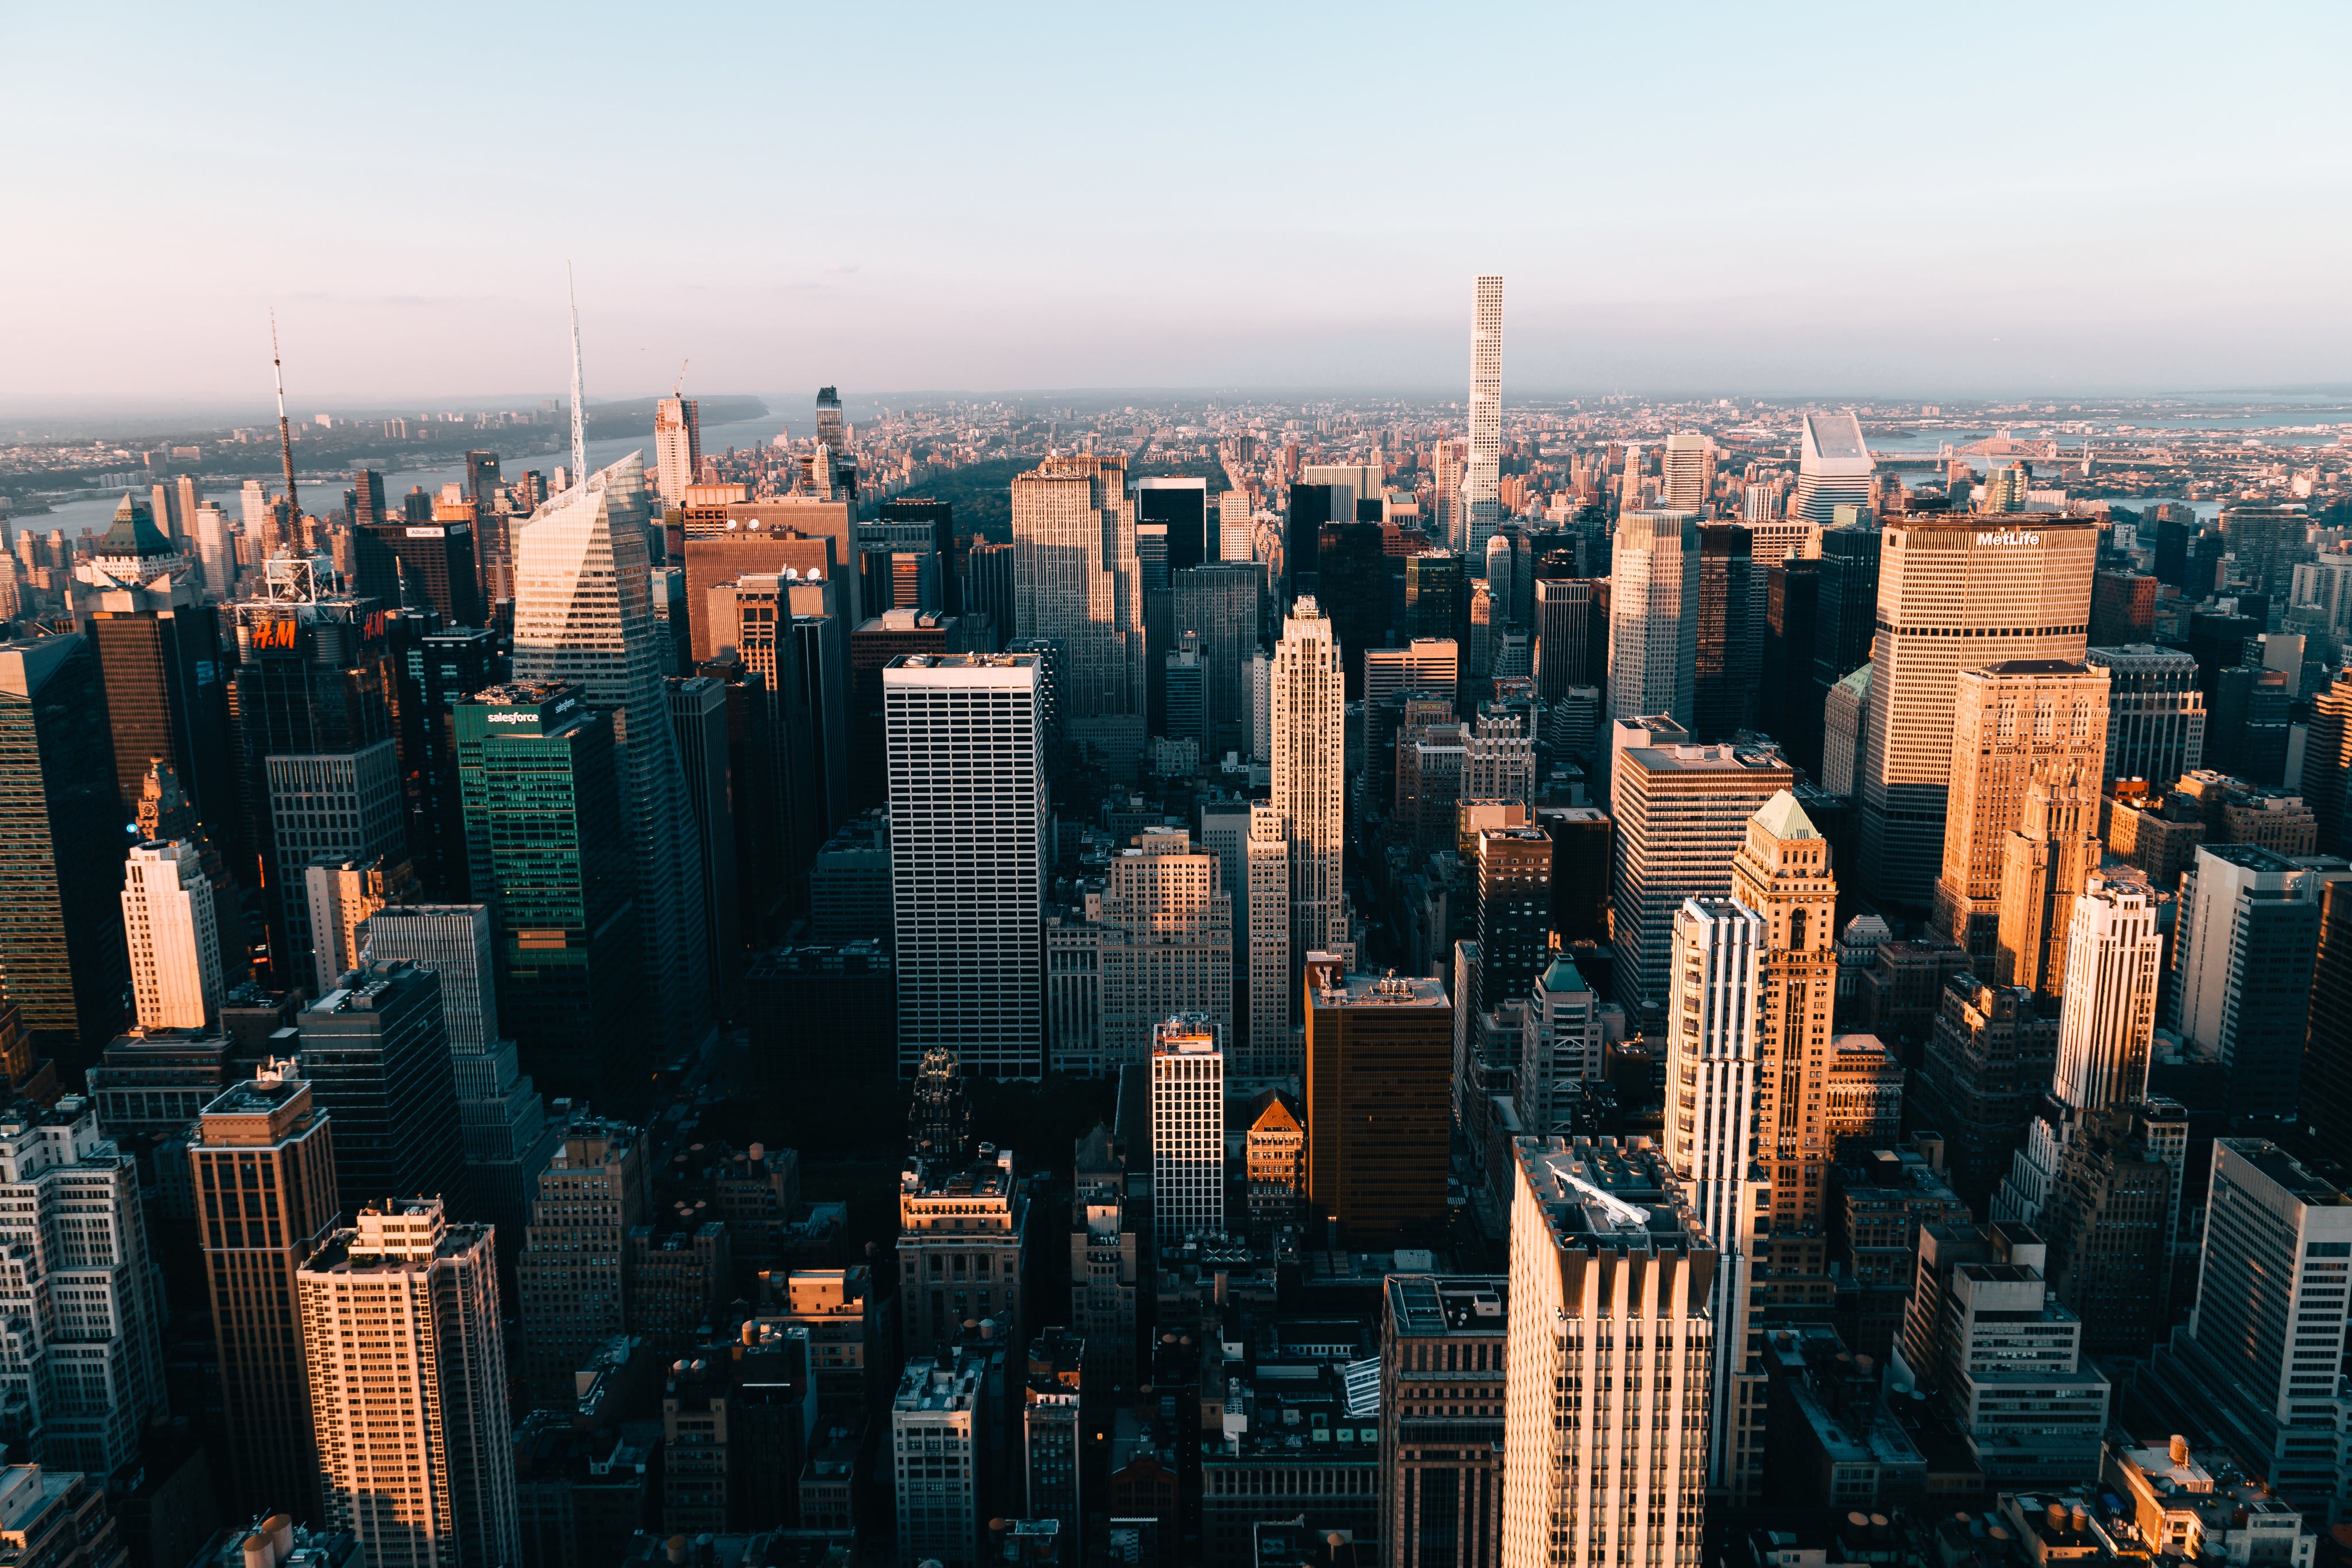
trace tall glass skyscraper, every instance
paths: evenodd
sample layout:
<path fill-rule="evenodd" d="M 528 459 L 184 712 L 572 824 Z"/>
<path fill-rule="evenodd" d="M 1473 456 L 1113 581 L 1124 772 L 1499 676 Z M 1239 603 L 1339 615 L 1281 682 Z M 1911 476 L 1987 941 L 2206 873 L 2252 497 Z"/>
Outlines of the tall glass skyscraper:
<path fill-rule="evenodd" d="M 588 710 L 576 685 L 517 683 L 483 691 L 456 709 L 458 770 L 467 832 L 471 884 L 492 915 L 507 978 L 500 1013 L 532 1071 L 566 1094 L 644 1082 L 643 1062 L 596 1061 L 591 1053 L 631 1051 L 641 1029 L 638 923 L 630 856 L 617 831 L 623 800 L 610 716 Z"/>
<path fill-rule="evenodd" d="M 623 830 L 634 863 L 634 883 L 649 1036 L 668 1051 L 698 1044 L 710 1022 L 699 854 L 667 708 L 648 581 L 647 506 L 642 459 L 634 453 L 542 505 L 518 537 L 513 672 L 517 682 L 577 682 L 586 706 L 611 714 L 620 768 Z"/>
<path fill-rule="evenodd" d="M 1462 486 L 1462 499 L 1467 517 L 1467 534 L 1463 543 L 1467 559 L 1483 563 L 1486 541 L 1500 520 L 1499 477 L 1501 445 L 1499 416 L 1502 345 L 1503 279 L 1500 275 L 1480 275 L 1475 284 L 1473 359 L 1470 394 L 1470 450 Z"/>

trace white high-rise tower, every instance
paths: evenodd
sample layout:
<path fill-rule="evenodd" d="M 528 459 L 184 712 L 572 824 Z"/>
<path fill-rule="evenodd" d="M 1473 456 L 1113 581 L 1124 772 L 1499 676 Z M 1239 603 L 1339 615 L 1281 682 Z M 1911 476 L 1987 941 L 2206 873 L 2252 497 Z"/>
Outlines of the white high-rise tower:
<path fill-rule="evenodd" d="M 1612 577 L 1608 697 L 1612 719 L 1664 715 L 1688 729 L 1694 719 L 1701 550 L 1696 513 L 1661 510 L 1631 512 L 1621 517 L 1616 536 Z"/>
<path fill-rule="evenodd" d="M 1745 1479 L 1738 1439 L 1728 1428 L 1755 1394 L 1732 1385 L 1746 1371 L 1748 1240 L 1763 1179 L 1755 1168 L 1754 1099 L 1760 957 L 1771 942 L 1763 915 L 1726 897 L 1688 899 L 1675 915 L 1673 932 L 1673 1000 L 1667 1010 L 1668 1032 L 1666 1155 L 1704 1233 L 1717 1239 L 1722 1254 L 1712 1302 L 1717 1348 L 1712 1401 L 1711 1485 L 1738 1490 Z"/>
<path fill-rule="evenodd" d="M 1273 672 L 1271 800 L 1285 821 L 1289 846 L 1291 925 L 1290 972 L 1295 975 L 1309 952 L 1327 952 L 1352 962 L 1342 884 L 1345 777 L 1345 697 L 1340 652 L 1331 623 L 1310 595 L 1297 599 L 1276 648 Z"/>
<path fill-rule="evenodd" d="M 129 853 L 121 898 L 137 1020 L 142 1028 L 202 1030 L 217 1018 L 223 988 L 213 889 L 192 841 L 137 844 Z"/>
<path fill-rule="evenodd" d="M 393 1199 L 361 1211 L 355 1228 L 336 1232 L 299 1271 L 299 1311 L 327 1521 L 354 1533 L 373 1568 L 441 1568 L 446 1564 L 515 1563 L 520 1557 L 520 1530 L 491 1228 L 446 1222 L 439 1197 Z"/>
<path fill-rule="evenodd" d="M 1467 516 L 1466 559 L 1484 563 L 1486 544 L 1500 519 L 1499 484 L 1503 302 L 1503 277 L 1499 275 L 1479 275 L 1475 285 L 1474 329 L 1469 417 L 1469 456 L 1462 484 L 1462 498 Z"/>
<path fill-rule="evenodd" d="M 648 1009 L 660 1040 L 672 1051 L 698 1043 L 709 1023 L 699 843 L 694 834 L 661 677 L 650 591 L 646 490 L 641 455 L 633 453 L 543 503 L 515 540 L 516 598 L 513 668 L 515 680 L 578 683 L 591 706 L 612 713 L 622 767 L 624 828 L 630 844 Z"/>
<path fill-rule="evenodd" d="M 1156 1028 L 1150 1060 L 1155 1237 L 1162 1249 L 1173 1250 L 1192 1237 L 1222 1234 L 1225 1228 L 1224 1069 L 1219 1024 L 1203 1014 L 1185 1013 L 1168 1017 Z"/>

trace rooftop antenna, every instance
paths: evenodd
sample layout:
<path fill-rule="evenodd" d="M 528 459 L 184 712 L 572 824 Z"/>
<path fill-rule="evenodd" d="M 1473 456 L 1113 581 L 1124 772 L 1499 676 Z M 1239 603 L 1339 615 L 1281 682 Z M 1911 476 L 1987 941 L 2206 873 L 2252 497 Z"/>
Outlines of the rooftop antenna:
<path fill-rule="evenodd" d="M 585 438 L 582 363 L 576 298 L 571 263 L 567 260 L 567 292 L 570 302 L 572 361 L 572 485 L 579 485 L 585 481 Z"/>
<path fill-rule="evenodd" d="M 292 527 L 300 515 L 296 491 L 295 473 L 290 450 L 290 430 L 287 414 L 283 390 L 282 369 L 273 307 L 270 311 L 273 361 L 278 420 L 280 428 L 283 476 L 289 509 L 289 527 Z"/>

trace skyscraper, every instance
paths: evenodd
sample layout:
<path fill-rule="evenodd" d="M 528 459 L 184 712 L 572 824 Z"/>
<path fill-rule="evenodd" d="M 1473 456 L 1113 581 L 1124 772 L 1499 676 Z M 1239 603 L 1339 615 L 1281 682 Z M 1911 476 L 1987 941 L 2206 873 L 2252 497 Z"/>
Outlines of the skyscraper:
<path fill-rule="evenodd" d="M 1391 1273 L 1385 1278 L 1381 1363 L 1381 1464 L 1385 1513 L 1382 1536 L 1393 1568 L 1496 1568 L 1500 1553 L 1507 1278 Z"/>
<path fill-rule="evenodd" d="M 1211 564 L 1177 571 L 1173 579 L 1173 627 L 1179 638 L 1187 632 L 1199 633 L 1207 739 L 1202 757 L 1204 765 L 1230 750 L 1248 755 L 1251 747 L 1251 660 L 1259 646 L 1260 570 L 1253 565 Z"/>
<path fill-rule="evenodd" d="M 2173 977 L 2168 1003 L 2171 1023 L 2184 1041 L 2218 1056 L 2226 1068 L 2231 1115 L 2293 1116 L 2295 1109 L 2317 944 L 2324 874 L 2252 844 L 2201 845 L 2181 883 L 2173 941 Z"/>
<path fill-rule="evenodd" d="M 127 496 L 90 559 L 80 566 L 73 589 L 75 621 L 99 663 L 113 742 L 115 779 L 125 818 L 134 814 L 147 768 L 157 758 L 172 763 L 208 826 L 217 834 L 228 828 L 232 806 L 215 616 L 201 603 L 201 585 L 189 572 L 190 559 L 159 533 L 135 502 Z"/>
<path fill-rule="evenodd" d="M 902 655 L 884 669 L 902 1077 L 936 1047 L 955 1052 L 966 1071 L 998 1078 L 1034 1078 L 1044 1073 L 1041 918 L 1050 812 L 1039 705 L 1040 660 L 1033 654 Z"/>
<path fill-rule="evenodd" d="M 417 878 L 431 897 L 459 900 L 486 897 L 472 891 L 457 754 L 455 709 L 459 702 L 495 683 L 499 658 L 499 634 L 488 627 L 464 627 L 431 632 L 400 646 L 401 743 L 410 860 Z"/>
<path fill-rule="evenodd" d="M 1444 1218 L 1454 1004 L 1435 979 L 1348 973 L 1341 962 L 1314 953 L 1307 958 L 1304 1092 L 1307 1103 L 1308 1225 L 1336 1221 L 1344 1237 L 1372 1239 L 1425 1234 Z"/>
<path fill-rule="evenodd" d="M 731 1016 L 734 989 L 744 964 L 732 800 L 738 785 L 730 750 L 729 702 L 725 685 L 712 676 L 698 675 L 665 680 L 665 692 L 698 844 L 711 1008 L 715 1016 Z"/>
<path fill-rule="evenodd" d="M 1954 708 L 1942 716 L 1950 750 L 1941 875 L 1936 885 L 1933 927 L 1983 963 L 1993 956 L 2000 915 L 2004 852 L 2012 834 L 2021 824 L 2029 783 L 2037 773 L 2099 775 L 2107 729 L 2107 678 L 2105 671 L 2063 660 L 2016 659 L 1957 672 Z"/>
<path fill-rule="evenodd" d="M 572 681 L 582 685 L 585 704 L 611 714 L 621 777 L 622 839 L 632 857 L 646 1030 L 670 1050 L 700 1044 L 709 1024 L 709 1006 L 699 859 L 664 698 L 649 598 L 642 462 L 634 453 L 540 507 L 519 539 L 513 665 L 517 681 Z"/>
<path fill-rule="evenodd" d="M 1245 850 L 1247 883 L 1247 1027 L 1244 1045 L 1234 1056 L 1240 1077 L 1287 1075 L 1297 1066 L 1291 1026 L 1295 969 L 1291 956 L 1292 921 L 1288 821 L 1272 802 L 1252 801 Z"/>
<path fill-rule="evenodd" d="M 1272 802 L 1284 820 L 1289 846 L 1291 958 L 1295 972 L 1308 952 L 1351 954 L 1342 877 L 1344 811 L 1346 795 L 1344 687 L 1339 651 L 1329 623 L 1312 597 L 1301 597 L 1286 618 L 1273 668 Z"/>
<path fill-rule="evenodd" d="M 643 1132 L 628 1124 L 582 1114 L 562 1128 L 560 1144 L 536 1178 L 529 1227 L 520 1234 L 517 1267 L 524 1365 L 530 1398 L 543 1407 L 569 1409 L 577 1375 L 600 1345 L 627 1330 L 628 1234 L 646 1221 L 651 1199 Z"/>
<path fill-rule="evenodd" d="M 1619 752 L 1613 806 L 1618 831 L 1613 883 L 1615 971 L 1612 996 L 1633 1018 L 1640 1008 L 1665 1005 L 1669 992 L 1672 932 L 1675 915 L 1688 898 L 1729 895 L 1733 886 L 1732 856 L 1746 839 L 1748 821 L 1774 795 L 1793 786 L 1793 774 L 1778 752 L 1769 747 L 1675 745 L 1630 747 Z"/>
<path fill-rule="evenodd" d="M 1469 455 L 1462 480 L 1462 502 L 1468 522 L 1461 549 L 1471 558 L 1484 562 L 1486 541 L 1501 517 L 1499 487 L 1503 308 L 1503 277 L 1498 275 L 1479 275 L 1475 282 L 1473 351 L 1469 413 Z"/>
<path fill-rule="evenodd" d="M 2118 646 L 2088 646 L 2083 658 L 2085 664 L 2109 672 L 2108 728 L 2104 775 L 2106 781 L 2133 778 L 2147 779 L 2152 794 L 2168 789 L 2180 776 L 2202 767 L 2206 715 L 2194 656 L 2180 650 L 2139 643 Z M 2315 720 L 2315 740 L 2320 727 Z"/>
<path fill-rule="evenodd" d="M 356 984 L 326 993 L 298 1015 L 302 1070 L 316 1104 L 334 1118 L 338 1208 L 356 1213 L 373 1193 L 423 1194 L 468 1202 L 458 1114 L 437 976 L 406 962 L 367 962 L 355 971 Z"/>
<path fill-rule="evenodd" d="M 655 418 L 656 486 L 657 494 L 667 507 L 683 507 L 687 486 L 699 482 L 701 463 L 698 402 L 675 395 L 656 401 Z"/>
<path fill-rule="evenodd" d="M 228 1480 L 239 1510 L 256 1515 L 276 1508 L 319 1518 L 319 1470 L 299 1316 L 299 1270 L 336 1228 L 339 1211 L 330 1117 L 316 1106 L 294 1062 L 267 1063 L 255 1079 L 233 1084 L 204 1109 L 188 1155 L 222 1376 Z"/>
<path fill-rule="evenodd" d="M 223 987 L 213 891 L 193 842 L 184 840 L 166 843 L 142 842 L 131 850 L 121 897 L 136 1019 L 142 1028 L 201 1030 L 216 1021 Z"/>
<path fill-rule="evenodd" d="M 1702 739 L 1728 739 L 1740 728 L 1754 728 L 1768 600 L 1763 564 L 1753 557 L 1753 538 L 1744 524 L 1702 522 L 1697 623 L 1694 645 L 1693 728 Z"/>
<path fill-rule="evenodd" d="M 1224 1062 L 1219 1024 L 1203 1014 L 1169 1016 L 1155 1029 L 1150 1057 L 1154 1233 L 1157 1245 L 1166 1252 L 1175 1251 L 1189 1239 L 1225 1233 Z"/>
<path fill-rule="evenodd" d="M 1694 513 L 1635 511 L 1620 517 L 1611 577 L 1611 649 L 1608 672 L 1609 717 L 1666 715 L 1686 728 L 1694 723 L 1701 564 L 1699 524 Z"/>
<path fill-rule="evenodd" d="M 1141 566 L 1137 557 L 1134 503 L 1127 497 L 1124 456 L 1084 454 L 1049 458 L 1013 481 L 1013 525 L 1016 570 L 1015 636 L 1060 640 L 1066 649 L 1066 680 L 1060 695 L 1066 731 L 1075 742 L 1102 747 L 1112 758 L 1139 758 L 1147 714 L 1146 645 Z"/>
<path fill-rule="evenodd" d="M 1799 479 L 1787 508 L 1788 517 L 1825 528 L 1835 521 L 1835 508 L 1842 504 L 1867 509 L 1874 506 L 1874 465 L 1856 415 L 1850 410 L 1836 413 L 1809 413 L 1802 416 Z"/>
<path fill-rule="evenodd" d="M 1677 434 L 1667 436 L 1664 450 L 1664 486 L 1660 503 L 1665 509 L 1706 514 L 1711 510 L 1716 457 L 1712 439 L 1701 434 Z"/>
<path fill-rule="evenodd" d="M 2034 517 L 2031 527 L 2000 526 L 1966 515 L 1913 514 L 1885 525 L 1871 683 L 1858 763 L 1863 872 L 1879 898 L 1916 906 L 1929 903 L 1945 834 L 1947 802 L 1955 755 L 1952 729 L 1961 671 L 2021 661 L 2076 663 L 2083 659 L 2097 528 L 2085 519 Z"/>
<path fill-rule="evenodd" d="M 493 929 L 487 906 L 476 904 L 400 904 L 377 911 L 368 919 L 362 938 L 367 957 L 378 963 L 409 962 L 437 976 L 467 1177 L 475 1211 L 496 1226 L 508 1246 L 500 1266 L 510 1274 L 529 1219 L 531 1186 L 556 1147 L 563 1128 L 551 1121 L 531 1079 L 519 1071 L 517 1043 L 499 1033 Z"/>
<path fill-rule="evenodd" d="M 441 1197 L 388 1199 L 362 1208 L 354 1227 L 336 1231 L 299 1270 L 300 1318 L 327 1523 L 352 1531 L 375 1568 L 425 1568 L 520 1562 L 520 1542 L 492 1237 L 488 1226 L 447 1223 Z"/>
<path fill-rule="evenodd" d="M 470 883 L 491 919 L 505 977 L 504 1016 L 534 1074 L 565 1092 L 627 1099 L 644 1091 L 640 973 L 632 869 L 620 828 L 622 792 L 610 715 L 588 710 L 581 688 L 570 683 L 515 683 L 482 690 L 455 709 L 457 768 L 467 836 Z"/>
<path fill-rule="evenodd" d="M 1675 915 L 1673 936 L 1674 1002 L 1667 1013 L 1668 1099 L 1664 1153 L 1706 1233 L 1721 1238 L 1721 1261 L 1714 1312 L 1725 1349 L 1716 1364 L 1712 1468 L 1721 1485 L 1743 1489 L 1747 1467 L 1734 1429 L 1748 1396 L 1735 1381 L 1746 1370 L 1750 1222 L 1760 1201 L 1769 1226 L 1771 1176 L 1758 1166 L 1759 1120 L 1754 1103 L 1765 1077 L 1759 1065 L 1760 988 L 1759 968 L 1771 937 L 1761 914 L 1731 899 L 1709 896 L 1687 900 Z"/>
<path fill-rule="evenodd" d="M 1549 833 L 1532 827 L 1480 830 L 1475 838 L 1475 931 L 1479 953 L 1475 996 L 1455 999 L 1483 1015 L 1507 1001 L 1527 998 L 1548 962 L 1552 900 L 1551 875 L 1554 845 Z"/>
<path fill-rule="evenodd" d="M 319 931 L 313 920 L 310 870 L 322 860 L 329 867 L 402 866 L 399 881 L 405 882 L 405 841 L 400 763 L 395 742 L 385 737 L 349 752 L 273 755 L 264 760 L 276 856 L 272 870 L 283 911 L 284 943 L 272 953 L 286 984 L 326 988 L 319 977 Z M 327 968 L 339 955 L 329 952 Z"/>
<path fill-rule="evenodd" d="M 1777 1228 L 1819 1227 L 1823 1220 L 1827 1169 L 1835 1158 L 1826 1124 L 1829 1030 L 1837 981 L 1836 890 L 1828 845 L 1794 796 L 1782 789 L 1749 820 L 1732 864 L 1732 900 L 1761 918 L 1756 1012 L 1758 1078 L 1755 1098 L 1756 1160 L 1769 1173 L 1770 1220 Z"/>
<path fill-rule="evenodd" d="M 2021 822 L 2004 842 L 1994 961 L 1996 983 L 2028 987 L 2053 997 L 2063 988 L 2068 966 L 2067 946 L 2074 902 L 2101 862 L 2105 850 L 2097 831 L 2101 804 L 2096 777 L 2075 763 L 2053 763 L 2038 766 L 2026 788 Z"/>
<path fill-rule="evenodd" d="M 2341 1302 L 2346 1259 L 2352 1258 L 2352 1200 L 2275 1145 L 2258 1137 L 2217 1138 L 2196 1301 L 2186 1329 L 2157 1349 L 2149 1371 L 2157 1385 L 2216 1431 L 2231 1433 L 2231 1451 L 2285 1501 L 2313 1515 L 2332 1508 L 2342 1493 L 2343 1471 L 2332 1434 L 2347 1320 Z"/>
<path fill-rule="evenodd" d="M 128 977 L 119 895 L 125 817 L 115 772 L 99 667 L 87 641 L 76 633 L 0 643 L 0 983 L 19 1009 L 35 1044 L 70 1068 L 90 1061 L 118 1030 Z"/>
<path fill-rule="evenodd" d="M 1658 1151 L 1642 1142 L 1627 1147 L 1521 1138 L 1513 1148 L 1501 1558 L 1510 1567 L 1609 1562 L 1693 1568 L 1701 1560 L 1711 1379 L 1717 1326 L 1711 1312 L 1718 1255 Z"/>
<path fill-rule="evenodd" d="M 361 930 L 369 917 L 389 902 L 414 893 L 404 862 L 387 866 L 381 858 L 365 861 L 323 857 L 303 869 L 314 965 L 312 994 L 321 996 L 336 988 L 341 976 L 355 967 L 361 956 Z"/>
<path fill-rule="evenodd" d="M 1101 1047 L 1105 1063 L 1113 1068 L 1153 1061 L 1153 1040 L 1164 1019 L 1179 1014 L 1209 1019 L 1220 1047 L 1233 1027 L 1234 902 L 1231 892 L 1223 885 L 1221 856 L 1193 844 L 1182 828 L 1149 829 L 1110 860 L 1101 899 Z"/>
<path fill-rule="evenodd" d="M 12 1430 L 37 1463 L 105 1474 L 137 1458 L 147 1422 L 164 1408 L 159 1276 L 150 1257 L 135 1162 L 101 1132 L 93 1102 L 68 1095 L 47 1109 L 22 1100 L 0 1111 L 0 1199 L 16 1218 L 0 1265 L 0 1287 L 11 1291 L 12 1376 L 9 1386 Z"/>

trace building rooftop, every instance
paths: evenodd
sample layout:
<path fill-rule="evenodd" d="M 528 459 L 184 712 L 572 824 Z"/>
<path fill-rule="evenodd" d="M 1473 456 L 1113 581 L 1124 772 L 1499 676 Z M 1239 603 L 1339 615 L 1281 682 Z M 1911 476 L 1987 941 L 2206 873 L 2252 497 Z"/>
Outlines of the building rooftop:
<path fill-rule="evenodd" d="M 2022 659 L 2003 661 L 1974 667 L 1983 673 L 2009 676 L 2056 675 L 2084 674 L 2088 667 L 2084 664 L 2072 661 L 2049 659 Z"/>
<path fill-rule="evenodd" d="M 893 1403 L 894 1415 L 937 1415 L 975 1412 L 984 1385 L 988 1364 L 986 1356 L 961 1356 L 946 1364 L 928 1357 L 908 1361 L 902 1374 Z"/>
<path fill-rule="evenodd" d="M 1721 773 L 1789 769 L 1788 761 L 1774 745 L 1753 745 L 1717 744 L 1627 747 L 1621 756 L 1636 760 L 1643 770 L 1654 773 Z"/>
<path fill-rule="evenodd" d="M 1662 1153 L 1645 1139 L 1574 1139 L 1522 1137 L 1515 1141 L 1517 1155 L 1528 1173 L 1558 1245 L 1579 1252 L 1604 1247 L 1640 1250 L 1712 1248 L 1691 1216 Z"/>
<path fill-rule="evenodd" d="M 1333 964 L 1318 971 L 1319 982 L 1311 993 L 1315 1006 L 1323 1008 L 1359 1007 L 1406 1007 L 1433 1008 L 1449 1005 L 1449 999 L 1441 982 L 1430 977 L 1401 976 L 1392 971 L 1378 976 L 1364 973 L 1340 974 Z"/>
<path fill-rule="evenodd" d="M 1391 1274 L 1384 1282 L 1391 1323 L 1397 1334 L 1419 1337 L 1457 1334 L 1496 1335 L 1506 1333 L 1508 1279 L 1496 1276 L 1436 1276 L 1415 1274 Z"/>

